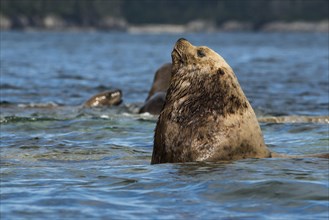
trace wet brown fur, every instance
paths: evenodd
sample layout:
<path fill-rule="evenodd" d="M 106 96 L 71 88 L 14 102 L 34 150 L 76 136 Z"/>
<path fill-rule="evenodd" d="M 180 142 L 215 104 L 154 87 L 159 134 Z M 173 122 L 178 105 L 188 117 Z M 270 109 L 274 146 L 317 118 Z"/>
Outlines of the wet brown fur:
<path fill-rule="evenodd" d="M 206 47 L 198 47 L 194 46 L 184 39 L 180 39 L 176 43 L 172 53 L 172 77 L 163 110 L 160 115 L 156 126 L 152 159 L 151 164 L 200 161 L 227 161 L 248 158 L 266 158 L 270 157 L 287 158 L 295 158 L 316 157 L 329 159 L 329 153 L 296 156 L 292 155 L 283 155 L 272 152 L 265 145 L 262 133 L 255 114 L 251 106 L 243 92 L 232 69 L 220 55 Z"/>
<path fill-rule="evenodd" d="M 146 101 L 148 101 L 155 93 L 160 92 L 166 92 L 169 86 L 171 77 L 171 72 L 172 64 L 170 63 L 165 63 L 167 64 L 163 64 L 156 72 L 154 76 L 153 82 L 147 98 Z"/>
<path fill-rule="evenodd" d="M 155 73 L 153 82 L 147 98 L 146 98 L 145 102 L 141 108 L 140 107 L 139 113 L 149 112 L 150 114 L 159 115 L 163 107 L 165 101 L 166 93 L 170 83 L 171 75 L 172 64 L 171 63 L 167 63 L 163 65 L 162 65 Z"/>
<path fill-rule="evenodd" d="M 122 100 L 122 94 L 121 90 L 117 89 L 112 90 L 106 91 L 97 94 L 93 96 L 85 102 L 83 106 L 88 108 L 93 107 L 107 107 L 121 104 Z"/>
<path fill-rule="evenodd" d="M 198 161 L 209 161 L 232 160 L 246 158 L 262 158 L 271 156 L 270 152 L 265 145 L 260 128 L 253 110 L 242 90 L 233 71 L 223 58 L 207 47 L 195 47 L 185 40 L 181 39 L 176 44 L 172 53 L 172 60 L 173 62 L 171 83 L 167 93 L 165 106 L 159 117 L 156 128 L 153 153 L 151 163 L 181 162 Z"/>

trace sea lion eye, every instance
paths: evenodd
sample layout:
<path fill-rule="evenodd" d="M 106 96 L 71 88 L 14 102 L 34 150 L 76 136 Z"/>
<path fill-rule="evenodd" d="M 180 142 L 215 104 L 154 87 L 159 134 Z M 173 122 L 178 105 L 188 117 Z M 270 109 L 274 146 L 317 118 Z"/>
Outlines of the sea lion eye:
<path fill-rule="evenodd" d="M 225 73 L 223 69 L 220 68 L 217 70 L 217 74 L 222 75 L 226 74 Z"/>
<path fill-rule="evenodd" d="M 203 50 L 197 50 L 197 53 L 198 57 L 202 58 L 203 57 L 207 56 L 206 55 Z"/>

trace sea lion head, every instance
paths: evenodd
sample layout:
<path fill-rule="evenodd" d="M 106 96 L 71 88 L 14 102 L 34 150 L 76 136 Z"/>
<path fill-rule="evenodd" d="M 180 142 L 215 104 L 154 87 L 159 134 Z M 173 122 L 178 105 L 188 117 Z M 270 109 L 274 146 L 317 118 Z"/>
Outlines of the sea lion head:
<path fill-rule="evenodd" d="M 180 38 L 176 43 L 173 50 L 171 55 L 172 57 L 172 73 L 175 74 L 178 70 L 183 69 L 190 71 L 201 71 L 202 73 L 206 72 L 208 74 L 212 73 L 216 74 L 217 73 L 224 74 L 225 69 L 231 70 L 230 66 L 226 62 L 221 56 L 211 49 L 205 46 L 193 46 L 190 42 L 183 38 Z"/>
<path fill-rule="evenodd" d="M 176 102 L 175 107 L 180 108 L 180 113 L 185 113 L 191 115 L 205 113 L 216 112 L 216 115 L 224 115 L 231 113 L 233 114 L 239 111 L 242 111 L 247 108 L 248 102 L 231 67 L 227 63 L 220 55 L 211 49 L 205 46 L 195 46 L 185 39 L 181 38 L 176 43 L 171 54 L 172 58 L 172 77 L 166 101 L 168 104 Z"/>
<path fill-rule="evenodd" d="M 84 107 L 107 107 L 121 104 L 122 102 L 122 91 L 118 89 L 114 89 L 112 90 L 106 91 L 99 93 L 95 95 L 89 99 L 84 103 Z"/>

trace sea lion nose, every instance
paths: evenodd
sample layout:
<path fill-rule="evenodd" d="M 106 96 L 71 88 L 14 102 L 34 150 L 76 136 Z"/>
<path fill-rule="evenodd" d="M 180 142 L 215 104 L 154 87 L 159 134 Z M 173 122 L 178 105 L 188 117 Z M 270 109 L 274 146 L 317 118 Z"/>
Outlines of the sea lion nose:
<path fill-rule="evenodd" d="M 177 43 L 184 41 L 189 41 L 187 39 L 183 38 L 179 38 L 177 41 Z"/>

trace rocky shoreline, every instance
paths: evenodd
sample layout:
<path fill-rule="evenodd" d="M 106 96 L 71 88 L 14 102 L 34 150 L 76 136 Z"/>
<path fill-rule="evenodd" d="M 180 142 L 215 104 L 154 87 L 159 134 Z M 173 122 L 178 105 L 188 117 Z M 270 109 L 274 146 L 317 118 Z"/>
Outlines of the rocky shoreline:
<path fill-rule="evenodd" d="M 234 21 L 234 20 L 225 22 L 220 25 L 217 25 L 213 22 L 198 20 L 192 21 L 184 25 L 168 24 L 158 24 L 134 25 L 128 24 L 123 18 L 105 17 L 93 25 L 78 25 L 54 15 L 48 15 L 42 18 L 30 18 L 23 16 L 18 16 L 13 18 L 9 18 L 0 14 L 0 30 L 49 30 L 58 31 L 56 30 L 64 31 L 68 30 L 74 31 L 83 30 L 98 31 L 96 30 L 107 31 L 116 31 L 132 33 L 182 33 L 205 32 L 236 32 L 243 31 L 282 32 L 329 32 L 329 20 L 317 21 L 318 22 L 302 21 L 295 21 L 291 22 L 279 21 L 268 22 L 260 26 L 249 22 Z"/>

